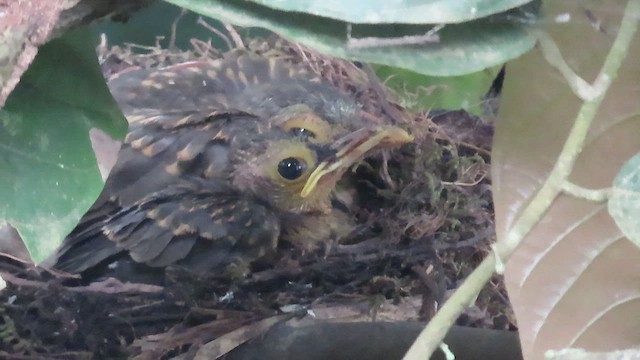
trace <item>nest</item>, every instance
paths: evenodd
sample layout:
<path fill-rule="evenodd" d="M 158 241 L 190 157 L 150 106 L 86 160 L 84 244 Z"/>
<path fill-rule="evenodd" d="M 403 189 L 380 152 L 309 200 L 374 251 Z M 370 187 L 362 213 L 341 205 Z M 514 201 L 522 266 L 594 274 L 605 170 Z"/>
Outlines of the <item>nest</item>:
<path fill-rule="evenodd" d="M 73 359 L 134 357 L 140 359 L 191 358 L 205 345 L 223 339 L 238 345 L 266 331 L 274 323 L 313 313 L 316 317 L 356 321 L 428 320 L 439 306 L 490 250 L 489 245 L 494 239 L 493 207 L 490 186 L 490 148 L 493 127 L 462 111 L 432 111 L 428 113 L 412 113 L 402 108 L 368 66 L 326 56 L 279 38 L 255 39 L 245 44 L 234 36 L 229 42 L 265 56 L 276 56 L 303 66 L 357 99 L 367 113 L 407 128 L 417 137 L 414 143 L 360 164 L 355 171 L 360 202 L 356 214 L 360 227 L 346 240 L 314 252 L 303 252 L 293 247 L 283 247 L 273 262 L 258 269 L 244 281 L 235 284 L 214 275 L 206 278 L 178 272 L 171 273 L 166 286 L 124 283 L 112 279 L 94 284 L 82 284 L 7 257 L 0 259 L 0 268 L 9 285 L 0 295 L 0 353 L 5 358 L 43 357 Z M 99 57 L 106 77 L 130 67 L 157 67 L 205 57 L 216 58 L 223 54 L 204 43 L 194 42 L 194 50 L 182 52 L 157 48 L 138 49 L 100 46 Z M 501 279 L 496 277 L 480 295 L 476 303 L 457 322 L 462 325 L 509 330 L 515 327 Z M 234 346 L 222 347 L 211 358 L 223 354 Z"/>

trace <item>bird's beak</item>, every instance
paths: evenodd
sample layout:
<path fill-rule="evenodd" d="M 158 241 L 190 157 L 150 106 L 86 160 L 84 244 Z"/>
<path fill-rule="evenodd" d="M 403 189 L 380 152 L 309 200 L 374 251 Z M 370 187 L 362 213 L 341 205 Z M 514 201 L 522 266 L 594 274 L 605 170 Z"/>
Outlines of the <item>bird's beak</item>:
<path fill-rule="evenodd" d="M 366 127 L 353 132 L 335 141 L 330 147 L 336 151 L 334 155 L 320 163 L 311 174 L 307 180 L 301 192 L 301 196 L 304 198 L 308 196 L 322 183 L 335 183 L 350 166 L 362 159 L 373 150 L 378 150 L 386 148 L 394 148 L 413 141 L 414 137 L 401 128 L 394 126 L 376 126 L 372 127 Z"/>

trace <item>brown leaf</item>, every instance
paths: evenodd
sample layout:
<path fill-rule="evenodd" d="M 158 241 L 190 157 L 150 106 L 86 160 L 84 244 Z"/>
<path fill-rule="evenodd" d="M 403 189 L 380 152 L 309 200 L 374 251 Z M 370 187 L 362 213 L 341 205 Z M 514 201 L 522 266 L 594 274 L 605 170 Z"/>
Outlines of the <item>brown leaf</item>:
<path fill-rule="evenodd" d="M 640 249 L 624 238 L 607 211 L 606 205 L 560 194 L 507 263 L 505 276 L 509 293 L 518 322 L 525 358 L 540 359 L 546 350 L 577 347 L 593 351 L 607 351 L 637 346 L 640 340 Z M 571 91 L 562 76 L 545 61 L 538 49 L 508 66 L 502 109 L 497 124 L 493 161 L 494 193 L 498 239 L 504 240 L 519 215 L 549 175 L 582 103 Z M 596 117 L 570 178 L 573 183 L 591 189 L 608 188 L 624 162 L 640 150 L 640 105 L 639 96 L 640 62 L 636 59 L 640 51 L 640 36 L 636 35 L 633 44 Z M 601 3 L 589 2 L 546 2 L 548 8 L 542 11 L 551 18 L 559 14 L 571 15 L 569 23 L 560 23 L 550 20 L 545 25 L 545 29 L 558 45 L 565 60 L 585 81 L 592 82 L 600 69 L 615 37 L 626 1 Z"/>

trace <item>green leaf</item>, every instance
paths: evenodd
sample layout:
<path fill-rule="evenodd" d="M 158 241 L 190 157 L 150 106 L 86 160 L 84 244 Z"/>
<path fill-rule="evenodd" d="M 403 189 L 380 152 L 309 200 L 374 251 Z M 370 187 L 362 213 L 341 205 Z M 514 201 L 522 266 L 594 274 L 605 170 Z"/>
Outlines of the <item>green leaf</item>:
<path fill-rule="evenodd" d="M 608 207 L 609 212 L 624 235 L 638 246 L 640 246 L 640 216 L 640 153 L 629 160 L 621 169 L 614 180 L 612 194 L 609 200 Z"/>
<path fill-rule="evenodd" d="M 279 10 L 299 12 L 330 18 L 353 23 L 393 23 L 418 24 L 457 23 L 471 20 L 502 12 L 530 2 L 532 0 L 494 0 L 490 1 L 468 0 L 398 0 L 394 1 L 384 0 L 354 1 L 330 0 L 250 0 L 253 2 Z"/>
<path fill-rule="evenodd" d="M 436 77 L 423 75 L 407 70 L 384 66 L 376 66 L 375 70 L 377 75 L 394 94 L 399 98 L 401 105 L 415 112 L 421 112 L 433 109 L 446 109 L 450 110 L 463 109 L 480 116 L 483 112 L 483 100 L 501 67 L 497 66 L 467 75 L 446 77 Z"/>
<path fill-rule="evenodd" d="M 34 261 L 38 262 L 47 257 L 73 227 L 101 191 L 102 182 L 91 146 L 88 133 L 91 128 L 99 128 L 113 137 L 123 137 L 126 132 L 126 121 L 109 93 L 96 59 L 94 42 L 86 28 L 80 28 L 40 48 L 37 57 L 7 101 L 4 109 L 0 110 L 0 199 L 0 222 L 7 221 L 17 229 L 25 242 Z"/>
<path fill-rule="evenodd" d="M 527 32 L 523 21 L 513 20 L 520 17 L 535 16 L 535 7 L 524 9 L 518 9 L 512 13 L 499 15 L 461 24 L 446 25 L 438 31 L 439 41 L 424 41 L 425 34 L 433 29 L 433 25 L 415 25 L 397 24 L 375 25 L 351 25 L 351 38 L 348 38 L 348 23 L 306 14 L 294 14 L 275 10 L 249 2 L 230 2 L 219 0 L 166 0 L 169 2 L 234 25 L 249 27 L 262 27 L 323 53 L 355 61 L 361 61 L 403 68 L 423 74 L 435 76 L 451 76 L 471 73 L 503 63 L 508 60 L 519 56 L 533 47 L 535 41 Z M 406 42 L 402 44 L 362 47 L 362 40 L 367 38 L 376 38 L 379 44 L 380 39 Z M 416 43 L 406 44 L 411 39 L 415 40 L 416 35 L 424 40 Z"/>

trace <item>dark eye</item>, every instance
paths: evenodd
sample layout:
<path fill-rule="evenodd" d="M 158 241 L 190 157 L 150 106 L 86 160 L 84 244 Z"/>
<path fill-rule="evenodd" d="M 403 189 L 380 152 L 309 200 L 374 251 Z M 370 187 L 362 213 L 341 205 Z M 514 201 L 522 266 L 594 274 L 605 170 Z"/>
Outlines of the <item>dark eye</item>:
<path fill-rule="evenodd" d="M 298 178 L 305 172 L 306 168 L 306 163 L 302 160 L 290 157 L 283 160 L 278 164 L 278 173 L 284 178 L 290 180 L 294 180 Z"/>
<path fill-rule="evenodd" d="M 314 138 L 316 137 L 315 133 L 307 129 L 303 128 L 294 127 L 289 130 L 290 133 L 296 136 L 301 136 L 305 137 Z"/>

